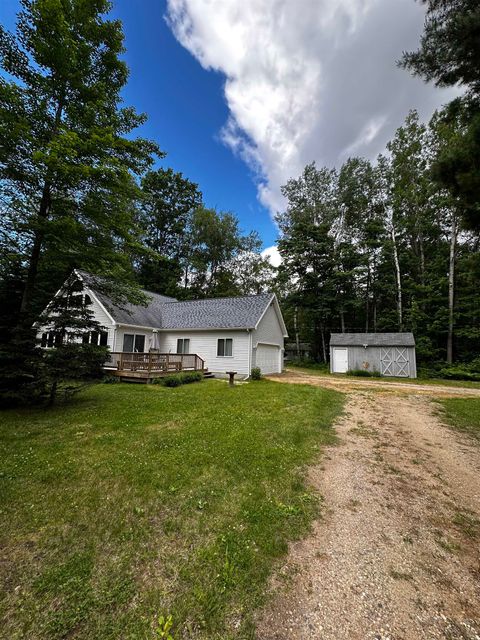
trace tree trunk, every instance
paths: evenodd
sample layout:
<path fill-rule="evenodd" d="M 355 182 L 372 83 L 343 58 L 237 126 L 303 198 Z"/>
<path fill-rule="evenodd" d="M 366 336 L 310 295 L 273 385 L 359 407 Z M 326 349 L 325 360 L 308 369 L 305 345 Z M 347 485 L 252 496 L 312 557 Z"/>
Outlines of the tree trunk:
<path fill-rule="evenodd" d="M 43 187 L 38 214 L 40 226 L 35 232 L 33 245 L 28 264 L 27 276 L 22 298 L 20 310 L 21 315 L 24 321 L 30 310 L 36 282 L 41 252 L 45 235 L 44 225 L 48 218 L 50 212 L 51 202 L 51 190 L 52 172 L 48 168 Z M 64 100 L 64 91 L 62 91 L 57 103 L 51 141 L 55 139 L 58 134 L 62 116 Z"/>
<path fill-rule="evenodd" d="M 327 362 L 326 347 L 324 330 L 323 323 L 321 326 L 321 336 L 322 346 L 323 362 L 325 363 Z"/>
<path fill-rule="evenodd" d="M 53 406 L 56 398 L 56 395 L 58 383 L 56 379 L 52 384 L 50 391 L 49 398 L 48 406 L 51 407 Z"/>
<path fill-rule="evenodd" d="M 44 237 L 44 232 L 43 225 L 35 232 L 32 250 L 30 256 L 27 276 L 21 302 L 20 313 L 25 317 L 30 310 L 32 300 L 34 291 L 40 258 Z M 44 185 L 40 205 L 38 216 L 42 225 L 48 219 L 51 202 L 50 191 L 50 183 L 46 181 Z"/>
<path fill-rule="evenodd" d="M 365 316 L 366 314 L 365 323 L 365 330 L 367 334 L 369 330 L 369 313 L 370 307 L 369 303 L 370 287 L 371 272 L 370 267 L 370 260 L 368 260 L 367 275 L 366 295 L 365 306 Z"/>
<path fill-rule="evenodd" d="M 399 331 L 403 331 L 403 314 L 402 291 L 401 274 L 400 269 L 396 239 L 395 229 L 392 223 L 391 232 L 391 236 L 393 247 L 393 256 L 394 260 L 396 281 L 397 291 L 397 307 L 398 321 Z"/>
<path fill-rule="evenodd" d="M 298 308 L 299 307 L 295 306 L 294 311 L 294 329 L 296 346 L 297 354 L 297 358 L 300 359 L 300 346 L 298 328 Z"/>
<path fill-rule="evenodd" d="M 448 324 L 447 347 L 447 363 L 452 365 L 453 359 L 453 346 L 454 324 L 454 309 L 455 287 L 455 260 L 456 252 L 457 230 L 457 222 L 455 214 L 452 213 L 451 235 L 450 242 L 449 268 L 448 283 Z"/>
<path fill-rule="evenodd" d="M 341 329 L 341 333 L 345 333 L 345 313 L 343 307 L 340 310 L 340 315 Z"/>

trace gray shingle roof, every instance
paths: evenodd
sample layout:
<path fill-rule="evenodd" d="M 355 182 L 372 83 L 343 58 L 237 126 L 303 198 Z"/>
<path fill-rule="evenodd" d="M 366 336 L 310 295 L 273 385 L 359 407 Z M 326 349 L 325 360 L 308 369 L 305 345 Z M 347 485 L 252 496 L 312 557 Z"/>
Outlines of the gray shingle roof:
<path fill-rule="evenodd" d="M 267 293 L 258 295 L 228 298 L 209 299 L 169 303 L 162 305 L 162 316 L 161 329 L 200 329 L 223 328 L 253 329 L 256 325 L 272 300 L 274 294 Z"/>
<path fill-rule="evenodd" d="M 181 301 L 154 293 L 143 291 L 151 299 L 146 307 L 140 305 L 126 304 L 121 308 L 113 304 L 110 299 L 96 288 L 94 279 L 86 273 L 78 271 L 87 286 L 91 289 L 116 322 L 120 324 L 134 325 L 162 329 L 251 329 L 255 327 L 273 298 L 272 293 L 238 297 L 206 299 L 189 301 Z"/>
<path fill-rule="evenodd" d="M 365 345 L 372 346 L 415 346 L 414 334 L 409 332 L 402 333 L 331 333 L 330 346 L 361 346 Z"/>

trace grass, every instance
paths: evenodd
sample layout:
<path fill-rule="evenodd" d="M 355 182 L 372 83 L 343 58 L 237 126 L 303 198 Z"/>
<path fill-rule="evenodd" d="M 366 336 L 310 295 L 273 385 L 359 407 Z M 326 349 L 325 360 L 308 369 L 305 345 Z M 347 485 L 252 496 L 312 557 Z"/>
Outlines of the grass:
<path fill-rule="evenodd" d="M 357 377 L 363 381 L 371 382 L 372 384 L 386 382 L 398 382 L 416 385 L 436 385 L 454 387 L 469 388 L 480 389 L 480 382 L 433 378 L 417 378 L 415 379 L 399 377 L 355 376 L 351 371 L 346 378 L 346 374 L 332 374 L 323 367 L 319 369 L 299 366 L 288 363 L 287 370 L 291 369 L 312 375 L 326 376 L 334 378 L 346 379 Z"/>
<path fill-rule="evenodd" d="M 287 549 L 288 541 L 305 535 L 319 508 L 319 500 L 305 485 L 304 465 L 313 462 L 323 445 L 333 441 L 331 422 L 342 409 L 342 394 L 301 385 L 286 385 L 265 381 L 229 387 L 222 381 L 210 381 L 173 389 L 149 385 L 96 385 L 70 404 L 50 410 L 3 412 L 0 434 L 1 476 L 1 545 L 3 550 L 0 637 L 10 639 L 152 639 L 164 637 L 226 640 L 254 637 L 253 611 L 264 602 L 267 579 Z"/>
<path fill-rule="evenodd" d="M 440 401 L 443 408 L 444 420 L 453 427 L 468 433 L 480 441 L 480 398 L 453 398 Z"/>

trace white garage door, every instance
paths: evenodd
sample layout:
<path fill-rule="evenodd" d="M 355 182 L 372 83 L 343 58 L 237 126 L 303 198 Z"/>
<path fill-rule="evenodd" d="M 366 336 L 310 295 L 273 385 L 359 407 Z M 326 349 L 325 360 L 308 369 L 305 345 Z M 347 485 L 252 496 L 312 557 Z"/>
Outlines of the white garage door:
<path fill-rule="evenodd" d="M 262 373 L 266 374 L 271 373 L 281 373 L 280 364 L 280 347 L 273 345 L 268 345 L 259 343 L 256 350 L 256 366 L 260 368 Z"/>

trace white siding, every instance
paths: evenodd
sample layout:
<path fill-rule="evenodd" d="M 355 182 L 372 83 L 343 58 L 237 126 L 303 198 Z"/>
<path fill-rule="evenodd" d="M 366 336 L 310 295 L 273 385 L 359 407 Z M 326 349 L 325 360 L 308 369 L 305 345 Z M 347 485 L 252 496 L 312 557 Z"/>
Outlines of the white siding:
<path fill-rule="evenodd" d="M 113 352 L 114 348 L 114 326 L 110 318 L 100 304 L 99 304 L 91 291 L 85 288 L 85 293 L 89 295 L 92 303 L 89 307 L 93 314 L 95 319 L 108 333 L 108 346 Z"/>
<path fill-rule="evenodd" d="M 206 331 L 173 331 L 166 333 L 159 333 L 160 339 L 160 351 L 167 353 L 176 353 L 177 347 L 177 338 L 190 338 L 190 353 L 195 353 L 205 360 L 205 366 L 214 373 L 223 374 L 232 369 L 242 375 L 249 375 L 249 356 L 250 336 L 247 331 L 216 331 L 212 330 Z M 218 338 L 233 338 L 233 355 L 229 357 L 217 357 L 217 342 Z"/>
<path fill-rule="evenodd" d="M 283 356 L 284 340 L 282 328 L 276 311 L 273 302 L 267 310 L 257 328 L 253 333 L 252 346 L 252 367 L 257 366 L 261 366 L 264 360 L 262 355 L 262 361 L 257 362 L 257 345 L 262 343 L 266 345 L 277 345 L 281 348 L 281 353 L 278 358 L 279 364 L 275 372 L 281 371 L 283 364 Z M 265 373 L 274 372 L 274 371 L 264 371 Z"/>

